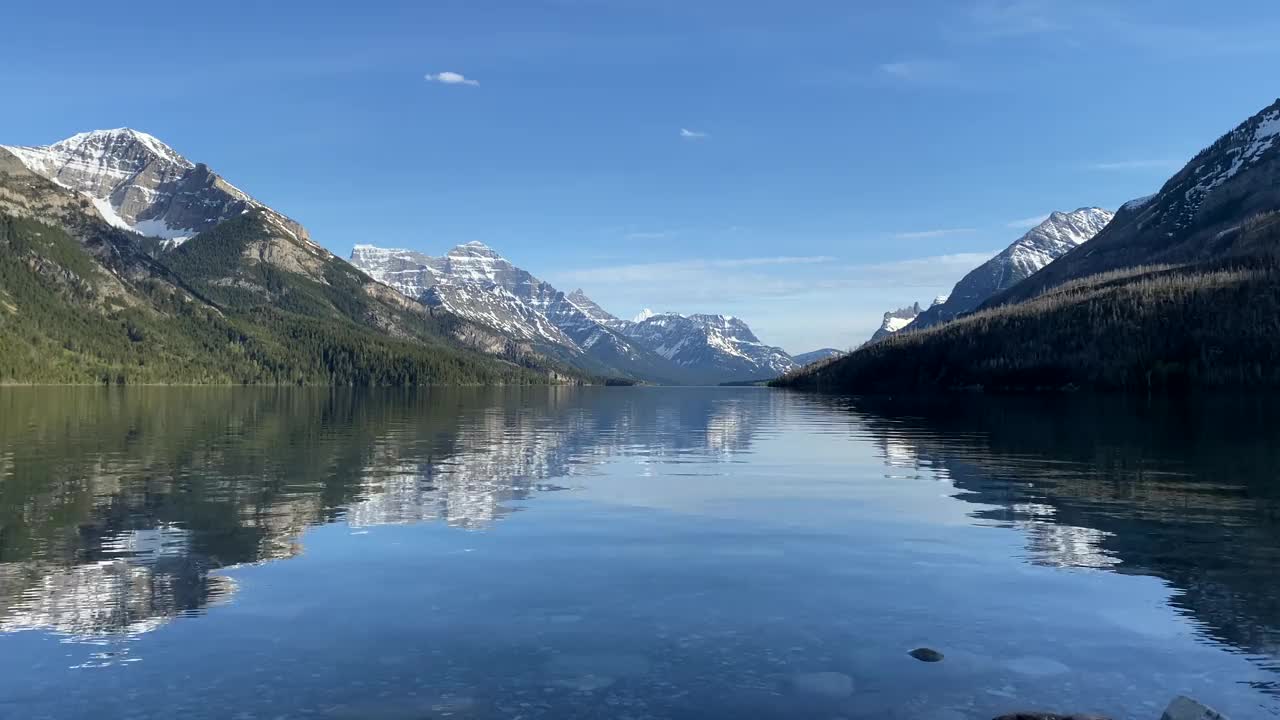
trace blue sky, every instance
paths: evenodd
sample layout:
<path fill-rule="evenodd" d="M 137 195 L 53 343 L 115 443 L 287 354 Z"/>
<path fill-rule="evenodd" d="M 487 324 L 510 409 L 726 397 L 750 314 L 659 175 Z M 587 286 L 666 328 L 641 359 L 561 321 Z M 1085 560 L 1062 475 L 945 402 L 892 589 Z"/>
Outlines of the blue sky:
<path fill-rule="evenodd" d="M 75 2 L 21 3 L 6 9 L 7 38 L 0 46 L 0 143 L 45 144 L 86 129 L 128 126 L 152 133 L 308 227 L 316 239 L 344 257 L 355 242 L 408 247 L 436 255 L 461 242 L 480 240 L 566 291 L 580 285 L 606 308 L 627 317 L 642 309 L 739 314 L 766 340 L 794 351 L 861 343 L 888 309 L 935 296 L 1050 210 L 1118 203 L 1153 191 L 1192 154 L 1280 95 L 1280 10 L 1272 0 L 1235 0 L 1228 5 L 1172 0 L 922 0 L 917 2 L 585 0 L 210 3 L 189 5 L 137 0 L 122 6 Z"/>

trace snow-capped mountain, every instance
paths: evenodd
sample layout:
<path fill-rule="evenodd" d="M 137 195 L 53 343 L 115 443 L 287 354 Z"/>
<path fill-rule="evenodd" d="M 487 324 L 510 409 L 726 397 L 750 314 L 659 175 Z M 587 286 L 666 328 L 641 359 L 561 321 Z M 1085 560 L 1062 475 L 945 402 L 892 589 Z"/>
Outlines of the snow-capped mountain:
<path fill-rule="evenodd" d="M 822 348 L 820 349 L 791 356 L 793 360 L 798 366 L 802 366 L 842 355 L 843 351 L 833 348 Z"/>
<path fill-rule="evenodd" d="M 1196 155 L 1154 194 L 1125 203 L 1105 230 L 1079 250 L 1067 254 L 1029 280 L 992 300 L 1001 303 L 1022 301 L 1062 283 L 1098 273 L 1140 265 L 1189 263 L 1250 252 L 1246 229 L 1251 219 L 1280 210 L 1280 100 L 1275 101 Z"/>
<path fill-rule="evenodd" d="M 948 298 L 921 313 L 909 326 L 914 330 L 937 325 L 974 310 L 991 297 L 1014 286 L 1095 236 L 1113 219 L 1114 212 L 1095 207 L 1085 207 L 1069 212 L 1055 212 L 994 257 L 966 275 L 957 283 Z"/>
<path fill-rule="evenodd" d="M 264 206 L 201 164 L 193 163 L 153 136 L 127 128 L 81 133 L 48 146 L 1 146 L 16 156 L 32 171 L 62 186 L 76 191 L 90 198 L 100 215 L 112 225 L 145 235 L 164 239 L 167 246 L 173 246 L 228 219 L 260 208 L 274 215 L 294 233 L 305 237 L 305 230 L 297 223 Z"/>
<path fill-rule="evenodd" d="M 761 379 L 774 377 L 797 367 L 796 362 L 781 348 L 766 345 L 759 340 L 745 322 L 732 316 L 697 314 L 685 316 L 674 313 L 649 314 L 643 321 L 627 323 L 622 332 L 680 366 L 704 375 L 708 382 L 732 379 Z"/>
<path fill-rule="evenodd" d="M 783 350 L 763 344 L 743 321 L 728 316 L 659 314 L 646 310 L 634 321 L 620 320 L 592 300 L 579 288 L 567 294 L 518 267 L 480 242 L 459 245 L 440 258 L 412 251 L 357 245 L 352 251 L 351 262 L 377 280 L 427 304 L 443 308 L 456 315 L 485 324 L 513 337 L 537 343 L 570 363 L 594 372 L 613 373 L 653 382 L 708 383 L 772 377 L 796 366 Z"/>
<path fill-rule="evenodd" d="M 658 382 L 681 382 L 679 369 L 615 331 L 611 325 L 621 323 L 578 289 L 568 295 L 518 267 L 482 243 L 472 242 L 457 246 L 440 258 L 409 250 L 387 249 L 369 245 L 356 245 L 349 260 L 373 278 L 421 302 L 486 325 L 514 338 L 533 342 L 544 351 L 587 371 Z"/>
<path fill-rule="evenodd" d="M 884 313 L 881 326 L 872 336 L 868 342 L 875 342 L 894 334 L 906 327 L 922 313 L 921 305 L 917 302 L 911 305 Z"/>

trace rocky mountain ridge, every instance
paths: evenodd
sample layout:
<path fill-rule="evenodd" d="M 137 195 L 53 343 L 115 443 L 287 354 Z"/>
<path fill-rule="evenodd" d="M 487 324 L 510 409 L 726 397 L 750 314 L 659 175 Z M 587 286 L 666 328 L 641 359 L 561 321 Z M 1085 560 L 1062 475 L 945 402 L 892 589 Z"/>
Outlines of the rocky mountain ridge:
<path fill-rule="evenodd" d="M 302 226 L 260 203 L 200 163 L 190 161 L 152 135 L 128 128 L 83 132 L 47 146 L 2 146 L 38 175 L 89 198 L 102 218 L 116 227 L 163 240 L 166 247 L 175 246 L 218 223 L 256 209 L 270 212 L 295 235 L 306 236 Z"/>
<path fill-rule="evenodd" d="M 578 288 L 566 294 L 515 265 L 482 243 L 472 242 L 452 248 L 444 256 L 433 257 L 414 251 L 358 245 L 352 249 L 351 262 L 374 278 L 412 298 L 486 324 L 554 351 L 571 363 L 611 370 L 635 379 L 653 382 L 710 383 L 773 377 L 797 365 L 782 349 L 763 344 L 742 320 L 728 316 L 644 312 L 630 322 L 610 314 Z"/>
<path fill-rule="evenodd" d="M 990 298 L 1016 285 L 1095 236 L 1113 219 L 1115 213 L 1098 207 L 1083 207 L 1069 212 L 1056 211 L 1001 252 L 966 275 L 957 283 L 944 302 L 936 304 L 923 312 L 910 323 L 910 329 L 917 330 L 937 325 L 974 310 Z"/>

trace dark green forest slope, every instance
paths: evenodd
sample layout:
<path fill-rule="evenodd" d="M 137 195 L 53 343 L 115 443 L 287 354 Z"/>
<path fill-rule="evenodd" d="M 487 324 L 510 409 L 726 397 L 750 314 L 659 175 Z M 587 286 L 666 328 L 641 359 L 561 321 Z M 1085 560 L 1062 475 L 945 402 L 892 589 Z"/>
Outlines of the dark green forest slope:
<path fill-rule="evenodd" d="M 194 383 L 392 385 L 453 384 L 524 384 L 579 380 L 493 331 L 408 301 L 274 220 L 270 213 L 254 212 L 223 223 L 171 251 L 151 256 L 155 249 L 138 236 L 106 225 L 80 197 L 32 174 L 10 157 L 0 157 L 0 383 Z"/>
<path fill-rule="evenodd" d="M 1280 388 L 1280 104 L 1278 100 L 1200 153 L 1153 196 L 1127 203 L 1097 236 L 991 300 L 975 313 L 929 329 L 905 332 L 826 363 L 814 364 L 773 382 L 778 386 L 854 393 L 892 393 L 980 388 L 1006 390 L 1085 388 L 1140 390 L 1208 388 Z"/>
<path fill-rule="evenodd" d="M 1054 288 L 1026 302 L 995 307 L 922 331 L 897 335 L 836 360 L 807 368 L 774 382 L 782 387 L 866 393 L 968 389 L 1023 390 L 1074 388 L 1168 390 L 1196 387 L 1280 387 L 1280 214 L 1257 219 L 1241 230 L 1240 243 L 1255 249 L 1247 254 L 1194 265 L 1137 267 L 1089 276 Z"/>

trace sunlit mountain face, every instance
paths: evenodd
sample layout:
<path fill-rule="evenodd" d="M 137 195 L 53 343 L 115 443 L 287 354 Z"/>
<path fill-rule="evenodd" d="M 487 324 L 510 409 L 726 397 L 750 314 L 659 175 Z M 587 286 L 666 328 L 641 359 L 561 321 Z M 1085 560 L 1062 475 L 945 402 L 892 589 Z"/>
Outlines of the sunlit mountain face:
<path fill-rule="evenodd" d="M 739 706 L 722 699 L 746 682 L 760 717 L 849 710 L 841 697 L 806 696 L 806 687 L 877 687 L 881 711 L 906 703 L 923 713 L 946 710 L 994 715 L 1016 699 L 1120 712 L 1183 686 L 1235 715 L 1277 706 L 1280 604 L 1270 572 L 1280 546 L 1278 415 L 1260 402 L 1167 405 L 1084 398 L 954 400 L 944 404 L 811 397 L 756 388 L 557 388 L 388 391 L 205 389 L 11 389 L 0 391 L 0 650 L 9 649 L 1 695 L 22 683 L 42 690 L 20 701 L 30 717 L 90 717 L 93 708 L 216 717 L 203 708 L 236 705 L 264 717 L 305 710 L 330 715 L 486 713 L 538 697 L 548 711 L 585 712 L 622 702 L 678 714 L 683 686 L 718 714 Z M 920 697 L 910 647 L 939 645 L 953 674 Z M 272 690 L 248 693 L 260 677 L 270 677 Z M 195 676 L 182 692 L 164 690 Z"/>

